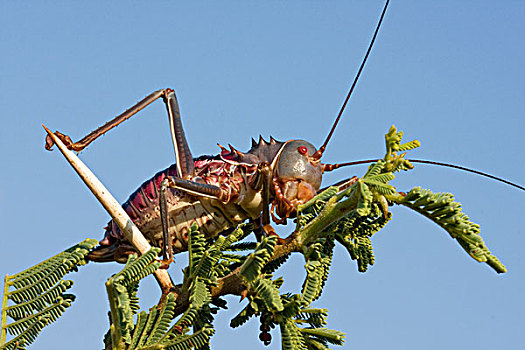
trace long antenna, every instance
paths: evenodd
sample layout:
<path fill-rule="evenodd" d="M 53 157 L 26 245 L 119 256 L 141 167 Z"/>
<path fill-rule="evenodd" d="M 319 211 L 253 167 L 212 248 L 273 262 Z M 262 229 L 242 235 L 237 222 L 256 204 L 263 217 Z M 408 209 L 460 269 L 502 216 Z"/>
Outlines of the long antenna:
<path fill-rule="evenodd" d="M 425 160 L 415 159 L 409 159 L 410 162 L 428 164 L 441 166 L 453 168 L 469 172 L 496 180 L 506 184 L 517 188 L 525 191 L 525 187 L 522 186 L 509 181 L 502 178 L 497 177 L 493 175 L 476 170 L 457 165 L 438 162 Z"/>
<path fill-rule="evenodd" d="M 367 60 L 372 48 L 380 28 L 388 6 L 390 0 L 387 0 L 377 25 L 373 36 L 366 53 L 354 80 L 344 102 L 332 127 L 324 143 L 319 149 L 312 157 L 316 159 L 320 159 L 322 155 L 325 150 L 328 143 L 340 119 L 351 96 Z"/>
<path fill-rule="evenodd" d="M 525 187 L 522 186 L 502 178 L 483 172 L 474 169 L 468 168 L 461 166 L 452 164 L 433 161 L 417 159 L 408 159 L 410 162 L 434 165 L 453 168 L 472 173 L 492 179 L 501 182 L 519 189 L 525 191 Z M 371 163 L 376 162 L 380 159 L 368 159 L 366 160 L 354 161 L 345 163 L 333 164 L 325 164 L 324 171 L 331 171 L 337 169 L 341 167 L 357 165 Z"/>

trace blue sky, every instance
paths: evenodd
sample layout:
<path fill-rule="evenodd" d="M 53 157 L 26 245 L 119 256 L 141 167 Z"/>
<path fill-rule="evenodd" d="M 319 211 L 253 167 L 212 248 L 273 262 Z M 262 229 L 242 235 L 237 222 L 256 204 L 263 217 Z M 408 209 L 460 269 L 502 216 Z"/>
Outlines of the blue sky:
<path fill-rule="evenodd" d="M 318 146 L 323 142 L 364 53 L 383 4 L 379 1 L 200 2 L 195 4 L 163 2 L 47 3 L 0 2 L 2 54 L 0 58 L 1 123 L 0 221 L 2 225 L 1 274 L 18 272 L 88 237 L 100 239 L 108 216 L 57 152 L 44 152 L 42 123 L 78 139 L 157 88 L 170 87 L 176 89 L 186 132 L 193 155 L 218 153 L 217 142 L 234 145 L 242 150 L 250 147 L 250 137 L 303 138 Z M 407 139 L 419 138 L 423 147 L 412 152 L 413 157 L 450 162 L 487 171 L 523 184 L 523 136 L 525 117 L 525 1 L 393 1 L 363 76 L 325 156 L 326 162 L 348 161 L 384 155 L 383 135 L 393 123 L 404 132 Z M 365 274 L 360 274 L 344 250 L 337 247 L 332 272 L 322 297 L 315 305 L 330 309 L 329 326 L 347 333 L 346 349 L 524 349 L 524 244 L 524 193 L 493 181 L 452 170 L 419 165 L 414 171 L 398 175 L 394 183 L 401 191 L 417 186 L 454 193 L 471 219 L 480 224 L 487 246 L 508 266 L 508 274 L 500 275 L 470 259 L 446 233 L 430 222 L 405 208 L 393 208 L 394 220 L 373 238 L 377 263 Z M 91 145 L 80 155 L 121 202 L 143 181 L 174 161 L 164 105 L 161 101 Z M 45 330 L 31 349 L 98 349 L 107 327 L 105 280 L 121 266 L 114 264 L 89 264 L 74 275 L 76 302 L 57 323 Z M 237 298 L 229 298 L 229 309 L 216 319 L 212 349 L 265 348 L 258 340 L 258 323 L 254 321 L 239 329 L 229 330 L 229 321 L 241 308 Z M 283 290 L 299 292 L 304 275 L 303 262 L 298 256 L 275 276 L 285 275 Z M 159 298 L 154 280 L 143 283 L 143 306 L 147 308 Z M 345 177 L 363 174 L 365 167 L 356 167 L 325 176 L 324 185 Z M 280 349 L 277 331 L 270 349 Z M 177 279 L 184 256 L 172 270 Z M 280 232 L 292 231 L 291 224 Z"/>

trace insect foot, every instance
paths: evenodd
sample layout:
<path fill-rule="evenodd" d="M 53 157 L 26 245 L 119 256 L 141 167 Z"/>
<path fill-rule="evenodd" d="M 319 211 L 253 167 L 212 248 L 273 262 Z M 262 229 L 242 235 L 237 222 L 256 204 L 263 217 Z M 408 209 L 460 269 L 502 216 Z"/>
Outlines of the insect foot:
<path fill-rule="evenodd" d="M 82 151 L 85 147 L 73 142 L 69 136 L 61 133 L 59 131 L 55 131 L 54 135 L 60 139 L 68 149 L 78 152 Z M 47 134 L 45 141 L 45 149 L 49 151 L 51 151 L 53 146 L 55 143 L 49 134 L 48 136 Z"/>

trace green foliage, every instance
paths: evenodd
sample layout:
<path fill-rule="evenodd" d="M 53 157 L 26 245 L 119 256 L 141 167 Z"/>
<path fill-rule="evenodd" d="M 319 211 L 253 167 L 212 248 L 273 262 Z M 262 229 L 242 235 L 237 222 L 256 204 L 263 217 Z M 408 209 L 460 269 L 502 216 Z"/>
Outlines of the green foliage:
<path fill-rule="evenodd" d="M 371 211 L 365 216 L 360 216 L 357 211 L 346 218 L 338 222 L 334 227 L 336 234 L 336 240 L 346 248 L 352 260 L 356 260 L 359 272 L 366 272 L 369 266 L 373 265 L 375 261 L 371 240 L 371 236 L 385 226 L 392 216 L 389 211 L 385 216 L 379 204 L 375 203 L 371 205 Z"/>
<path fill-rule="evenodd" d="M 278 258 L 271 260 L 266 264 L 262 270 L 262 273 L 266 274 L 270 274 L 274 272 L 275 271 L 287 261 L 290 256 L 290 254 L 286 254 Z"/>
<path fill-rule="evenodd" d="M 209 344 L 209 340 L 214 330 L 210 327 L 204 327 L 192 334 L 187 334 L 188 328 L 173 327 L 169 328 L 170 324 L 174 317 L 175 299 L 172 295 L 168 295 L 165 302 L 160 308 L 157 306 L 152 307 L 149 314 L 143 311 L 138 315 L 136 325 L 133 331 L 133 335 L 130 343 L 125 349 L 135 349 L 139 350 L 154 349 L 197 349 Z"/>
<path fill-rule="evenodd" d="M 198 325 L 202 320 L 207 320 L 209 316 L 200 314 L 212 312 L 207 306 L 212 301 L 206 278 L 201 278 L 203 263 L 208 256 L 205 247 L 206 243 L 198 231 L 192 228 L 191 233 L 193 248 L 190 252 L 190 259 L 192 263 L 189 267 L 191 274 L 192 282 L 189 288 L 190 296 L 190 305 L 187 311 L 172 328 L 170 326 L 175 317 L 176 299 L 172 294 L 168 294 L 164 302 L 151 308 L 149 314 L 143 311 L 138 314 L 134 323 L 134 315 L 136 311 L 134 307 L 137 288 L 141 279 L 152 273 L 160 266 L 160 262 L 156 259 L 160 251 L 160 248 L 153 248 L 138 259 L 135 255 L 130 256 L 123 270 L 109 279 L 106 285 L 111 308 L 112 323 L 110 329 L 111 337 L 106 338 L 106 346 L 115 349 L 189 349 L 193 348 L 199 349 L 209 344 L 209 339 L 213 332 L 213 328 L 206 324 L 202 326 Z M 191 325 L 197 328 L 193 334 L 188 334 Z"/>
<path fill-rule="evenodd" d="M 170 341 L 160 347 L 154 348 L 153 347 L 147 348 L 143 350 L 150 349 L 182 350 L 199 349 L 209 347 L 209 343 L 210 339 L 214 332 L 213 328 L 209 327 L 204 327 L 190 335 L 181 335 L 176 337 Z"/>
<path fill-rule="evenodd" d="M 160 251 L 160 248 L 152 248 L 138 259 L 136 254 L 130 256 L 123 270 L 108 279 L 106 283 L 106 287 L 110 303 L 112 324 L 111 335 L 113 344 L 131 343 L 134 324 L 133 316 L 137 310 L 136 293 L 140 280 L 152 273 L 160 266 L 160 262 L 155 260 Z M 146 327 L 154 320 L 149 317 Z"/>
<path fill-rule="evenodd" d="M 452 238 L 456 239 L 460 245 L 471 257 L 479 262 L 485 262 L 498 273 L 502 273 L 506 272 L 506 267 L 489 251 L 480 235 L 480 230 L 478 225 L 470 221 L 468 216 L 462 212 L 460 203 L 454 201 L 453 195 L 446 193 L 436 193 L 416 187 L 409 192 L 406 196 L 400 196 L 395 198 L 397 203 L 404 205 L 414 210 L 428 218 L 437 224 L 448 232 Z"/>
<path fill-rule="evenodd" d="M 326 347 L 327 343 L 330 343 L 336 345 L 343 345 L 345 336 L 343 332 L 338 331 L 324 328 L 301 328 L 300 330 L 303 335 L 306 339 L 306 343 L 312 343 L 316 345 L 321 344 Z"/>
<path fill-rule="evenodd" d="M 137 254 L 130 255 L 123 270 L 109 279 L 113 281 L 126 287 L 134 285 L 147 276 L 153 273 L 160 266 L 160 262 L 154 260 L 160 251 L 160 248 L 153 248 L 143 255 L 137 258 Z"/>
<path fill-rule="evenodd" d="M 209 347 L 209 340 L 214 331 L 210 323 L 217 308 L 211 306 L 212 300 L 210 289 L 232 260 L 238 263 L 245 260 L 246 256 L 233 256 L 225 251 L 236 251 L 231 246 L 248 235 L 252 229 L 252 225 L 241 225 L 226 237 L 220 237 L 214 242 L 207 241 L 194 224 L 190 229 L 188 242 L 189 248 L 189 264 L 185 271 L 181 294 L 189 293 L 189 304 L 185 312 L 176 320 L 175 308 L 177 300 L 169 293 L 163 303 L 152 307 L 148 313 L 143 311 L 136 315 L 136 321 L 134 321 L 136 310 L 136 293 L 140 280 L 153 273 L 161 264 L 157 259 L 160 249 L 155 247 L 139 258 L 134 255 L 130 256 L 123 270 L 109 279 L 106 284 L 110 301 L 112 321 L 110 329 L 111 337 L 106 337 L 106 346 L 115 349 L 205 349 Z M 219 305 L 223 305 L 219 300 L 214 301 Z"/>
<path fill-rule="evenodd" d="M 307 274 L 306 278 L 303 284 L 302 293 L 302 301 L 305 305 L 309 305 L 313 301 L 319 298 L 322 292 L 323 288 L 328 276 L 333 254 L 334 244 L 334 238 L 333 234 L 327 234 L 326 237 L 320 238 L 313 244 L 309 245 L 305 253 L 305 258 L 307 261 L 305 267 Z"/>
<path fill-rule="evenodd" d="M 327 324 L 326 319 L 328 315 L 328 309 L 305 308 L 301 308 L 298 313 L 296 317 L 297 317 L 296 323 L 308 323 L 314 328 L 318 328 L 322 327 Z"/>
<path fill-rule="evenodd" d="M 302 296 L 302 300 L 307 304 L 309 304 L 319 296 L 322 290 L 323 282 L 323 267 L 322 262 L 316 260 L 308 261 L 305 267 L 307 271 L 307 277 L 304 283 L 303 287 Z"/>
<path fill-rule="evenodd" d="M 269 261 L 272 256 L 273 252 L 277 239 L 277 237 L 273 236 L 267 236 L 262 239 L 260 243 L 256 247 L 254 252 L 249 255 L 241 267 L 240 274 L 249 282 L 253 281 L 260 275 L 263 268 Z"/>
<path fill-rule="evenodd" d="M 470 221 L 452 195 L 414 188 L 407 194 L 398 191 L 389 183 L 395 178 L 394 173 L 413 168 L 403 153 L 420 146 L 417 140 L 401 144 L 403 133 L 392 126 L 385 136 L 386 154 L 384 158 L 370 165 L 362 177 L 339 187 L 333 185 L 297 209 L 296 230 L 291 235 L 291 246 L 280 245 L 276 236 L 263 237 L 259 242 L 244 240 L 253 232 L 253 226 L 248 224 L 239 225 L 230 235 L 207 239 L 199 230 L 197 224 L 191 226 L 188 236 L 189 265 L 184 268 L 183 282 L 176 287 L 178 298 L 170 294 L 148 310 L 140 312 L 137 293 L 140 281 L 159 268 L 159 248 L 153 248 L 142 256 L 131 255 L 122 271 L 109 278 L 106 284 L 111 310 L 110 330 L 105 338 L 106 349 L 131 350 L 163 350 L 210 349 L 210 339 L 214 332 L 213 325 L 214 316 L 220 308 L 226 308 L 226 303 L 216 291 L 230 282 L 226 294 L 240 294 L 247 304 L 230 322 L 230 327 L 239 327 L 252 318 L 258 318 L 261 325 L 259 338 L 268 346 L 271 339 L 270 329 L 280 328 L 282 349 L 287 350 L 325 350 L 334 345 L 343 346 L 345 334 L 336 330 L 326 329 L 328 310 L 310 306 L 321 296 L 329 274 L 336 241 L 344 246 L 360 272 L 365 272 L 375 261 L 371 238 L 393 217 L 389 209 L 394 204 L 407 206 L 434 221 L 448 232 L 477 261 L 486 262 L 498 272 L 506 272 L 505 267 L 490 253 L 480 236 L 479 226 Z M 2 339 L 0 349 L 22 349 L 32 342 L 43 327 L 58 318 L 75 298 L 66 292 L 73 283 L 61 279 L 65 274 L 85 263 L 84 256 L 96 242 L 86 241 L 34 267 L 16 275 L 6 277 L 2 322 L 3 337 L 8 331 L 14 338 L 7 343 Z M 280 292 L 285 279 L 272 276 L 293 252 L 302 254 L 305 261 L 306 276 L 299 294 Z M 15 322 L 5 323 L 6 317 L 10 317 Z M 7 299 L 14 305 L 7 306 Z"/>
<path fill-rule="evenodd" d="M 200 234 L 198 230 L 198 226 L 195 224 L 190 227 L 188 246 L 188 250 L 190 259 L 189 266 L 189 271 L 190 275 L 196 275 L 204 273 L 199 269 L 205 269 L 209 270 L 210 266 L 207 264 L 209 261 L 209 257 L 206 251 L 206 241 L 204 236 Z M 206 264 L 206 267 L 201 265 Z"/>
<path fill-rule="evenodd" d="M 286 321 L 279 323 L 280 327 L 282 340 L 282 346 L 283 350 L 306 350 L 307 348 L 305 340 L 301 333 L 299 327 L 290 319 L 286 319 Z"/>
<path fill-rule="evenodd" d="M 281 331 L 282 348 L 287 350 L 306 349 L 328 349 L 325 345 L 329 343 L 341 345 L 345 336 L 342 332 L 330 330 L 323 328 L 326 324 L 327 310 L 323 309 L 309 308 L 305 306 L 304 296 L 296 294 L 279 294 L 278 290 L 282 284 L 282 278 L 272 281 L 267 277 L 258 281 L 262 282 L 267 289 L 262 291 L 259 283 L 249 296 L 249 303 L 230 323 L 230 327 L 237 327 L 243 324 L 251 317 L 259 316 L 261 324 L 261 338 L 269 336 L 268 331 L 278 325 Z M 309 330 L 320 329 L 317 333 Z M 315 348 L 315 344 L 320 345 Z"/>
<path fill-rule="evenodd" d="M 324 208 L 328 201 L 338 193 L 338 189 L 335 185 L 327 189 L 319 194 L 303 205 L 298 207 L 297 224 L 296 231 L 300 232 L 304 228 L 315 219 Z"/>
<path fill-rule="evenodd" d="M 403 132 L 401 131 L 398 132 L 395 126 L 391 126 L 388 133 L 385 135 L 386 149 L 386 154 L 384 158 L 385 161 L 388 162 L 388 166 L 387 170 L 393 172 L 412 169 L 413 167 L 409 161 L 404 158 L 404 153 L 400 155 L 397 155 L 397 152 L 403 152 L 414 149 L 420 146 L 420 142 L 417 140 L 409 141 L 411 142 L 400 144 L 403 136 Z"/>
<path fill-rule="evenodd" d="M 63 280 L 64 275 L 72 271 L 76 271 L 78 266 L 86 264 L 84 258 L 87 254 L 96 244 L 97 240 L 88 239 L 43 262 L 24 271 L 11 276 L 6 275 L 4 283 L 0 349 L 12 350 L 17 349 L 24 349 L 33 342 L 44 327 L 57 320 L 75 299 L 74 295 L 65 293 L 74 283 L 70 280 Z M 7 338 L 7 333 L 14 337 L 6 342 Z M 8 323 L 7 317 L 12 318 L 14 322 Z"/>
<path fill-rule="evenodd" d="M 265 308 L 269 311 L 274 312 L 278 312 L 284 310 L 284 307 L 281 301 L 279 290 L 272 281 L 262 277 L 251 283 L 251 287 L 256 295 L 261 299 L 264 304 Z"/>
<path fill-rule="evenodd" d="M 230 321 L 230 327 L 235 328 L 240 326 L 247 322 L 252 316 L 256 315 L 257 311 L 257 308 L 252 307 L 252 302 L 250 302 L 243 310 Z M 255 303 L 254 304 L 256 307 Z"/>
<path fill-rule="evenodd" d="M 139 314 L 137 318 L 137 322 L 133 330 L 131 339 L 129 343 L 130 344 L 129 349 L 136 349 L 147 348 L 147 346 L 158 343 L 166 334 L 171 322 L 174 317 L 175 299 L 172 295 L 168 295 L 164 304 L 160 308 L 154 307 L 150 309 L 150 313 L 148 314 L 144 311 Z"/>

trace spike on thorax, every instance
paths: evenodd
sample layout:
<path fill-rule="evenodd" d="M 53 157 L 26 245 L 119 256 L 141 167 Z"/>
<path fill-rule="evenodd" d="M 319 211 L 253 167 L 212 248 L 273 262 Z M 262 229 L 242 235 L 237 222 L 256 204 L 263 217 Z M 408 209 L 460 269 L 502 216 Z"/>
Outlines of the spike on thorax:
<path fill-rule="evenodd" d="M 245 154 L 241 152 L 236 149 L 230 144 L 228 144 L 228 145 L 230 149 L 230 153 L 234 153 L 238 155 L 239 156 L 241 156 Z"/>
<path fill-rule="evenodd" d="M 235 158 L 235 160 L 241 162 L 249 164 L 258 164 L 261 162 L 271 162 L 284 144 L 283 142 L 276 140 L 271 136 L 269 142 L 265 140 L 260 134 L 257 142 L 253 137 L 251 140 L 251 149 L 246 152 L 241 152 L 237 150 L 230 146 L 233 149 L 227 153 L 231 155 L 230 156 Z"/>

